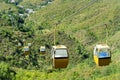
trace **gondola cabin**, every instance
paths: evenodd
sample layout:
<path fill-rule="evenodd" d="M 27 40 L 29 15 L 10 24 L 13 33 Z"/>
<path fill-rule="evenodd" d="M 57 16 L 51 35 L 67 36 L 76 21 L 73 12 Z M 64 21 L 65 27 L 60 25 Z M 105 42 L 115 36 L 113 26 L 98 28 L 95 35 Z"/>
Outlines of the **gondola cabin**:
<path fill-rule="evenodd" d="M 46 53 L 46 51 L 45 46 L 41 46 L 40 49 L 40 54 L 42 54 L 42 55 Z"/>
<path fill-rule="evenodd" d="M 30 52 L 29 46 L 25 46 L 23 49 L 24 53 L 24 55 L 28 55 Z"/>
<path fill-rule="evenodd" d="M 31 47 L 33 45 L 30 43 L 28 43 L 28 46 Z"/>
<path fill-rule="evenodd" d="M 22 40 L 23 44 L 24 46 L 26 41 L 25 39 L 24 39 Z"/>
<path fill-rule="evenodd" d="M 108 45 L 102 44 L 98 44 L 100 45 L 96 45 L 94 48 L 94 60 L 96 64 L 96 65 L 101 66 L 109 65 L 110 61 L 111 63 L 111 58 L 110 47 Z"/>
<path fill-rule="evenodd" d="M 52 56 L 52 67 L 55 68 L 66 68 L 68 64 L 68 60 L 69 62 L 68 58 L 69 58 L 68 54 L 67 47 L 63 45 L 58 45 L 56 46 L 52 46 L 51 54 Z"/>
<path fill-rule="evenodd" d="M 22 46 L 22 44 L 20 43 L 18 43 L 18 48 L 21 48 Z"/>

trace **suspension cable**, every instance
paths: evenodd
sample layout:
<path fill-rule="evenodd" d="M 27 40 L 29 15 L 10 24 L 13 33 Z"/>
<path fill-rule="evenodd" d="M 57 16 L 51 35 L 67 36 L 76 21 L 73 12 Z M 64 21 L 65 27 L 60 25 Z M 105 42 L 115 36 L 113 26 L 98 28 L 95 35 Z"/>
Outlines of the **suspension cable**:
<path fill-rule="evenodd" d="M 64 18 L 60 21 L 62 22 L 67 19 L 80 12 L 84 10 L 95 3 L 97 0 L 94 0 L 90 2 L 89 3 L 82 7 L 76 12 L 67 17 Z"/>

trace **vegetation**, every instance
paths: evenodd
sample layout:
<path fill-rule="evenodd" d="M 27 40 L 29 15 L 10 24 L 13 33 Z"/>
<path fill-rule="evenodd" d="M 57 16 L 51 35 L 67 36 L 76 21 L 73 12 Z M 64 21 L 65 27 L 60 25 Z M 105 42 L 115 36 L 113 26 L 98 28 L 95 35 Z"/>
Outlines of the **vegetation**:
<path fill-rule="evenodd" d="M 0 65 L 0 80 L 8 80 L 9 79 L 10 80 L 14 80 L 15 78 L 15 76 L 16 72 L 9 68 L 11 67 L 7 64 L 3 62 L 1 62 Z"/>
<path fill-rule="evenodd" d="M 35 0 L 31 1 L 27 0 L 17 0 L 18 3 L 9 3 L 8 0 L 0 0 L 0 5 L 3 7 L 0 7 L 0 80 L 57 80 L 110 80 L 119 80 L 120 72 L 120 61 L 119 57 L 120 55 L 119 44 L 120 36 L 119 38 L 120 32 L 120 9 L 119 0 L 109 0 L 111 1 L 103 0 L 80 0 L 82 1 L 74 0 Z M 59 69 L 52 69 L 51 55 L 50 54 L 51 47 L 54 43 L 54 29 L 56 26 L 56 44 L 63 44 L 67 46 L 69 54 L 69 64 L 67 68 L 58 70 Z M 106 39 L 108 41 L 108 45 L 111 46 L 112 58 L 112 62 L 107 66 L 100 67 L 95 65 L 93 58 L 93 47 L 98 43 L 105 43 Z M 30 54 L 26 56 L 24 54 L 23 47 L 28 45 L 28 43 L 32 43 L 32 46 L 30 48 Z M 39 54 L 39 47 L 45 45 L 47 50 L 47 53 L 44 58 L 43 56 Z M 33 10 L 33 13 L 28 13 L 27 10 L 28 8 Z M 107 24 L 108 35 L 106 38 L 106 26 Z M 19 42 L 21 45 L 21 47 L 18 46 Z"/>

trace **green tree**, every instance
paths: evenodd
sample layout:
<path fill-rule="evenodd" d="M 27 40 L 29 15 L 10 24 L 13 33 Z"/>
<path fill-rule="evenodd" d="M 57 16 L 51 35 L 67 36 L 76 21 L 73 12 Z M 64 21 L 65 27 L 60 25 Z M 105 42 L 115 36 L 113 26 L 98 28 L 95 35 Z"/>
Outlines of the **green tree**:
<path fill-rule="evenodd" d="M 3 80 L 14 80 L 15 78 L 15 76 L 16 72 L 14 70 L 10 69 L 10 66 L 4 62 L 1 62 L 0 65 L 0 79 Z"/>

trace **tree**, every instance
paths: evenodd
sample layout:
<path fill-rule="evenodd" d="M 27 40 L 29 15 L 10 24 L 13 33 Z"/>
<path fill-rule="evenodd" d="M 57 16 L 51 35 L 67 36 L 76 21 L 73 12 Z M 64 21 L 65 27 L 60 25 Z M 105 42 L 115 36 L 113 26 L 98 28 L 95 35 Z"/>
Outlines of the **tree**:
<path fill-rule="evenodd" d="M 15 78 L 15 76 L 16 72 L 14 70 L 10 69 L 10 66 L 4 62 L 1 62 L 0 65 L 0 79 L 3 80 L 14 80 Z"/>

